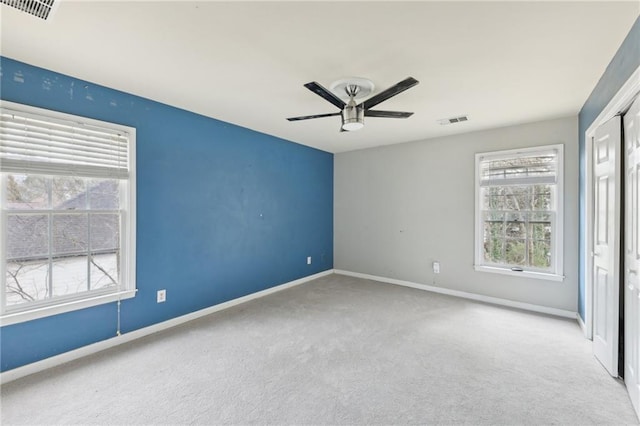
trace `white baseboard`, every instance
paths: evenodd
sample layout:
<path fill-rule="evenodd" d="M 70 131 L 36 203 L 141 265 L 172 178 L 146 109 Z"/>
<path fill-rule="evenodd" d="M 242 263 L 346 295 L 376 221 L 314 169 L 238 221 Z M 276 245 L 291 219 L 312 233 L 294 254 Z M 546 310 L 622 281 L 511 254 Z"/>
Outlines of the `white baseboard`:
<path fill-rule="evenodd" d="M 479 301 L 492 304 L 511 307 L 541 313 L 568 318 L 575 319 L 577 315 L 576 312 L 521 302 L 514 301 L 455 290 L 410 282 L 396 279 L 341 270 L 333 270 L 337 274 L 356 277 L 398 285 L 414 288 L 457 297 Z"/>
<path fill-rule="evenodd" d="M 292 281 L 210 307 L 143 328 L 92 344 L 58 355 L 17 368 L 0 373 L 0 384 L 4 384 L 35 373 L 75 360 L 140 338 L 184 323 L 231 307 L 281 291 L 333 273 L 332 269 Z"/>

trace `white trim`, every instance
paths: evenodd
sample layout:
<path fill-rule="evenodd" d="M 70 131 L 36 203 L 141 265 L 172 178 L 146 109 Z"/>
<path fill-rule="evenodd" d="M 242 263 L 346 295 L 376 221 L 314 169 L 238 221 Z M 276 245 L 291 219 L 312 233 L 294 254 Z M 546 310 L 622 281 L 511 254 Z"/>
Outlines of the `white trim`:
<path fill-rule="evenodd" d="M 119 287 L 120 291 L 123 282 L 126 290 L 133 290 L 137 289 L 137 272 L 136 268 L 137 254 L 136 248 L 137 234 L 137 162 L 136 158 L 137 146 L 137 132 L 136 128 L 130 128 L 129 151 L 128 159 L 129 161 L 129 176 L 126 186 L 126 191 L 127 197 L 121 208 L 126 217 L 121 232 L 121 236 L 126 236 L 126 240 L 121 241 L 121 258 L 125 260 L 121 266 L 122 270 L 121 272 L 123 279 L 119 279 Z"/>
<path fill-rule="evenodd" d="M 1 317 L 6 301 L 6 270 L 5 254 L 6 252 L 6 242 L 4 237 L 7 233 L 8 228 L 7 225 L 8 220 L 7 215 L 4 209 L 0 208 L 0 317 Z M 0 173 L 0 207 L 7 205 L 6 204 L 6 191 L 7 179 L 5 174 Z"/>
<path fill-rule="evenodd" d="M 582 255 L 585 260 L 583 271 L 585 298 L 584 313 L 585 335 L 588 339 L 592 339 L 593 333 L 593 282 L 591 272 L 593 268 L 592 256 L 593 246 L 593 192 L 593 144 L 592 140 L 598 127 L 628 107 L 636 96 L 640 93 L 640 65 L 613 97 L 585 132 L 585 230 L 585 241 Z"/>
<path fill-rule="evenodd" d="M 583 254 L 584 262 L 583 278 L 584 282 L 584 311 L 585 337 L 592 340 L 593 334 L 593 284 L 592 280 L 593 260 L 591 254 L 593 250 L 593 208 L 594 197 L 593 190 L 593 135 L 589 135 L 585 134 L 585 186 L 584 203 L 585 213 Z"/>
<path fill-rule="evenodd" d="M 525 270 L 521 271 L 515 271 L 505 267 L 497 267 L 481 265 L 475 265 L 474 268 L 476 271 L 483 272 L 488 272 L 520 277 L 521 278 L 529 278 L 552 281 L 562 282 L 566 276 L 549 273 L 545 273 Z"/>
<path fill-rule="evenodd" d="M 159 323 L 92 344 L 58 355 L 20 367 L 0 373 L 0 384 L 4 384 L 35 373 L 84 357 L 140 338 L 184 323 L 262 297 L 329 275 L 333 274 L 335 270 L 332 269 L 292 281 L 216 305 Z"/>
<path fill-rule="evenodd" d="M 12 313 L 8 313 L 0 317 L 0 326 L 6 326 L 58 314 L 77 310 L 121 300 L 123 300 L 135 297 L 137 290 L 134 289 L 94 296 L 89 296 L 84 298 L 45 306 L 38 308 Z"/>
<path fill-rule="evenodd" d="M 377 281 L 438 293 L 492 304 L 515 308 L 567 318 L 576 319 L 577 312 L 520 302 L 472 293 L 438 287 L 385 277 L 378 276 L 341 270 L 335 270 L 334 273 L 349 276 Z"/>
<path fill-rule="evenodd" d="M 584 322 L 580 316 L 579 313 L 576 313 L 576 317 L 578 324 L 580 327 L 585 337 L 589 339 L 590 337 L 587 336 L 587 331 L 586 326 Z"/>
<path fill-rule="evenodd" d="M 585 132 L 588 133 L 595 133 L 595 131 L 600 125 L 619 113 L 629 107 L 635 97 L 640 91 L 640 65 L 632 74 L 597 117 Z"/>

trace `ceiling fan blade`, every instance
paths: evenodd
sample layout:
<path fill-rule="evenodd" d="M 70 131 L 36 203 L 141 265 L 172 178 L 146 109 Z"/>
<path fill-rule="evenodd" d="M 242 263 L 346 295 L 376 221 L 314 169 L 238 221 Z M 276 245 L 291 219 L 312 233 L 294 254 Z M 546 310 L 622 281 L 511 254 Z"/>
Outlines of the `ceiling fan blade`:
<path fill-rule="evenodd" d="M 337 107 L 341 110 L 346 106 L 346 103 L 318 83 L 316 82 L 311 82 L 304 85 L 307 88 L 323 98 Z"/>
<path fill-rule="evenodd" d="M 287 118 L 288 121 L 295 121 L 320 118 L 341 115 L 341 112 L 336 112 L 334 113 L 319 114 L 313 115 L 303 116 Z"/>
<path fill-rule="evenodd" d="M 389 111 L 369 110 L 365 110 L 364 115 L 369 117 L 373 117 L 396 118 L 407 118 L 414 114 L 411 112 Z"/>
<path fill-rule="evenodd" d="M 408 77 L 408 78 L 402 81 L 367 100 L 363 101 L 359 106 L 363 106 L 365 110 L 369 109 L 382 102 L 412 87 L 418 84 L 420 82 L 412 77 Z"/>

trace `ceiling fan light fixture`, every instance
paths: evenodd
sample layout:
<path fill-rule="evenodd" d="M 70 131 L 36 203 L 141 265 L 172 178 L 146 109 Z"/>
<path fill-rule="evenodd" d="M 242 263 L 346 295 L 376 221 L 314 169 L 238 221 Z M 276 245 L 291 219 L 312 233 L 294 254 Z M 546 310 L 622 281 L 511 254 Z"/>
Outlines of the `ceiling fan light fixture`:
<path fill-rule="evenodd" d="M 364 126 L 363 122 L 346 122 L 342 124 L 342 129 L 346 131 L 354 131 L 362 129 Z"/>
<path fill-rule="evenodd" d="M 342 114 L 342 130 L 349 131 L 354 131 L 359 130 L 364 127 L 364 108 L 356 106 L 353 100 L 343 109 Z"/>

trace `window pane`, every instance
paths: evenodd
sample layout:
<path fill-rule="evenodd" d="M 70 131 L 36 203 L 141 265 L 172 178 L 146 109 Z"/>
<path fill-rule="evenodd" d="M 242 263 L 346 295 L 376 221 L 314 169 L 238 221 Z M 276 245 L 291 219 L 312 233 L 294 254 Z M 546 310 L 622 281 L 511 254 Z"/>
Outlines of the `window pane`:
<path fill-rule="evenodd" d="M 523 266 L 525 265 L 525 240 L 507 240 L 505 244 L 505 264 Z"/>
<path fill-rule="evenodd" d="M 88 255 L 80 255 L 78 256 L 70 256 L 57 258 L 52 261 L 53 296 L 62 296 L 82 292 L 88 290 Z"/>
<path fill-rule="evenodd" d="M 512 158 L 488 159 L 482 161 L 480 168 L 481 178 L 485 180 L 508 179 L 527 177 L 555 176 L 557 172 L 557 152 L 549 152 L 544 154 L 518 155 Z"/>
<path fill-rule="evenodd" d="M 550 268 L 551 264 L 551 247 L 550 240 L 535 240 L 530 243 L 529 247 L 530 253 L 529 251 L 530 266 L 545 269 Z"/>
<path fill-rule="evenodd" d="M 116 286 L 118 281 L 119 274 L 118 253 L 109 253 L 105 254 L 93 254 L 90 260 L 90 269 L 91 289 L 97 289 Z"/>
<path fill-rule="evenodd" d="M 485 262 L 501 264 L 504 263 L 504 240 L 496 237 L 485 240 L 484 246 L 484 258 Z"/>
<path fill-rule="evenodd" d="M 87 201 L 85 179 L 74 177 L 54 177 L 52 180 L 52 201 L 53 209 L 58 210 L 83 210 L 87 208 Z"/>
<path fill-rule="evenodd" d="M 94 209 L 115 210 L 119 209 L 119 181 L 114 179 L 93 179 L 89 181 L 89 208 Z"/>
<path fill-rule="evenodd" d="M 78 252 L 88 252 L 88 246 L 87 242 L 88 232 L 88 214 L 55 214 L 53 217 L 53 233 L 52 250 L 53 254 L 60 254 Z"/>
<path fill-rule="evenodd" d="M 92 252 L 97 251 L 102 251 L 107 250 L 113 252 L 119 249 L 119 214 L 90 214 L 90 248 Z"/>
<path fill-rule="evenodd" d="M 548 241 L 551 237 L 551 222 L 530 222 L 529 227 L 530 231 L 529 235 L 531 239 L 536 240 L 547 239 Z"/>
<path fill-rule="evenodd" d="M 512 211 L 528 210 L 530 203 L 530 186 L 506 186 L 505 210 L 514 210 Z"/>
<path fill-rule="evenodd" d="M 531 207 L 532 210 L 551 210 L 552 206 L 552 198 L 551 187 L 548 185 L 536 185 L 532 187 L 533 193 Z"/>
<path fill-rule="evenodd" d="M 36 175 L 14 174 L 9 174 L 7 177 L 7 209 L 46 209 L 49 205 L 48 192 L 48 187 L 50 180 L 44 177 Z"/>
<path fill-rule="evenodd" d="M 49 227 L 48 216 L 43 214 L 9 214 L 7 218 L 7 222 L 6 258 L 9 260 L 47 258 L 49 251 L 48 239 L 49 237 Z"/>
<path fill-rule="evenodd" d="M 483 199 L 483 210 L 504 210 L 505 200 L 504 195 L 489 195 L 487 193 Z"/>
<path fill-rule="evenodd" d="M 498 212 L 489 210 L 484 212 L 483 232 L 484 244 L 484 261 L 488 263 L 522 267 L 529 266 L 539 269 L 548 269 L 550 265 L 549 247 L 541 242 L 551 240 L 551 213 L 543 212 L 532 212 L 533 194 L 540 195 L 541 199 L 537 206 L 546 208 L 549 204 L 551 193 L 547 185 L 534 186 L 530 185 L 502 186 L 505 196 L 505 203 L 504 208 L 508 211 Z M 485 207 L 491 207 L 490 195 L 499 193 L 490 191 L 490 187 L 485 190 Z M 491 195 L 491 197 L 498 197 L 498 195 Z"/>
<path fill-rule="evenodd" d="M 505 228 L 507 238 L 513 238 L 522 239 L 526 238 L 526 223 L 518 221 L 520 222 L 507 222 L 506 225 L 506 230 Z"/>
<path fill-rule="evenodd" d="M 8 306 L 41 300 L 45 299 L 49 297 L 49 268 L 48 259 L 32 260 L 9 261 L 6 265 L 6 305 Z"/>
<path fill-rule="evenodd" d="M 497 238 L 504 239 L 504 233 L 505 227 L 504 222 L 500 221 L 485 221 L 484 225 L 485 229 L 484 234 L 486 240 L 493 238 Z"/>
<path fill-rule="evenodd" d="M 481 188 L 482 193 L 483 205 L 483 210 L 504 210 L 505 197 L 504 194 L 504 187 L 499 187 L 494 186 L 490 187 Z"/>

